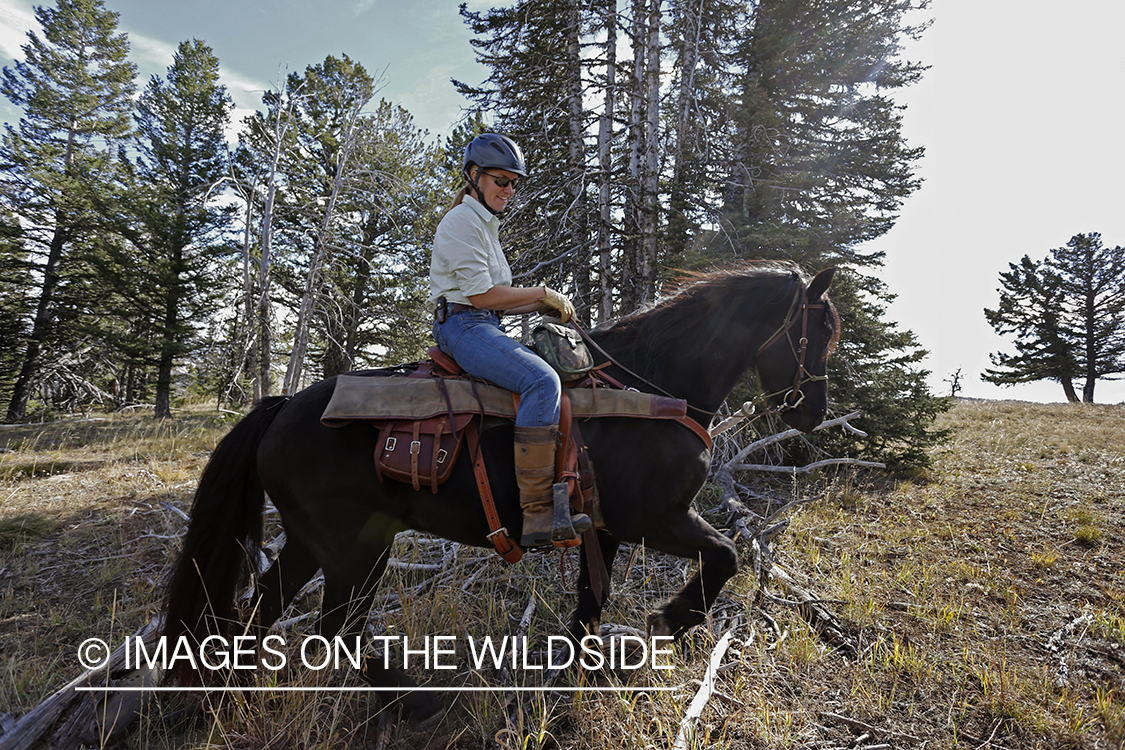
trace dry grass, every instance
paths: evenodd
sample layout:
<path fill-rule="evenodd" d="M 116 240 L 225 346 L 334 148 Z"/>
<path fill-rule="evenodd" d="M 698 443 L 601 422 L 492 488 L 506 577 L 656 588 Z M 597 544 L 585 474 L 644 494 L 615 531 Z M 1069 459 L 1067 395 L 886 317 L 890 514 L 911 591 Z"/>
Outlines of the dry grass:
<path fill-rule="evenodd" d="M 733 627 L 736 637 L 692 748 L 988 747 L 995 748 L 1125 748 L 1125 551 L 1125 410 L 1117 407 L 961 402 L 942 419 L 956 434 L 927 476 L 904 480 L 872 475 L 827 475 L 759 489 L 781 502 L 800 497 L 820 497 L 794 514 L 792 527 L 773 544 L 776 560 L 841 618 L 855 649 L 854 659 L 824 641 L 795 608 L 753 606 L 758 584 L 745 571 L 728 586 L 708 621 L 677 648 L 671 672 L 563 673 L 556 684 L 681 685 L 677 693 L 447 694 L 448 715 L 434 727 L 419 730 L 384 710 L 370 693 L 244 693 L 193 719 L 177 710 L 192 705 L 183 696 L 161 696 L 125 742 L 126 747 L 668 748 L 718 635 Z M 185 510 L 208 449 L 228 426 L 200 413 L 160 425 L 142 417 L 0 429 L 0 480 L 0 690 L 0 711 L 20 715 L 79 672 L 74 649 L 87 636 L 119 640 L 152 616 L 184 522 L 163 503 Z M 395 547 L 399 560 L 435 564 L 438 571 L 391 570 L 385 598 L 371 616 L 375 631 L 414 636 L 519 635 L 521 618 L 533 603 L 527 633 L 536 649 L 563 627 L 576 567 L 561 576 L 557 556 L 533 556 L 513 568 L 484 552 L 426 539 L 404 538 Z M 603 623 L 642 628 L 646 610 L 678 588 L 692 565 L 624 548 Z M 538 673 L 473 668 L 459 651 L 456 671 L 412 670 L 415 676 L 441 685 L 536 684 Z M 260 685 L 358 684 L 354 678 L 293 668 L 256 676 Z"/>

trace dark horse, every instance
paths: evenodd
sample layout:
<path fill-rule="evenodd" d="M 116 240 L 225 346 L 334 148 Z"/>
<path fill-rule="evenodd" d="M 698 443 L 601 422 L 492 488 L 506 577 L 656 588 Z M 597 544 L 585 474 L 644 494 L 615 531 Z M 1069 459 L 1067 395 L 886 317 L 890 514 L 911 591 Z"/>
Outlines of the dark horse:
<path fill-rule="evenodd" d="M 324 636 L 360 634 L 364 618 L 347 617 L 349 606 L 362 615 L 369 610 L 396 532 L 411 527 L 468 545 L 491 546 L 470 461 L 462 459 L 437 493 L 400 483 L 380 483 L 372 462 L 378 432 L 360 421 L 333 429 L 319 421 L 335 385 L 331 378 L 287 398 L 266 398 L 218 444 L 197 488 L 184 548 L 167 590 L 166 631 L 170 644 L 184 634 L 199 639 L 231 629 L 237 582 L 261 541 L 264 490 L 280 512 L 287 539 L 277 562 L 256 581 L 260 624 L 267 628 L 319 568 L 326 578 L 319 627 Z M 654 386 L 689 402 L 689 415 L 705 424 L 749 367 L 755 367 L 770 402 L 788 425 L 809 432 L 823 420 L 827 407 L 826 360 L 838 336 L 839 320 L 825 295 L 834 269 L 827 269 L 807 283 L 792 265 L 749 264 L 692 278 L 677 293 L 648 310 L 595 329 L 591 338 L 620 364 L 607 371 L 624 384 L 649 391 Z M 608 571 L 622 541 L 700 561 L 699 571 L 676 595 L 649 616 L 650 633 L 677 636 L 701 621 L 723 586 L 737 571 L 736 546 L 698 515 L 690 504 L 707 477 L 710 455 L 699 436 L 672 421 L 619 418 L 586 419 L 581 429 L 594 464 L 605 529 L 596 533 Z M 480 438 L 501 522 L 519 539 L 522 518 L 514 476 L 511 424 L 485 429 Z M 592 590 L 586 555 L 582 555 L 577 607 L 568 626 L 573 637 L 596 631 L 602 605 Z M 408 688 L 414 684 L 401 671 L 384 669 L 382 660 L 367 659 L 362 676 L 374 686 Z M 180 680 L 199 679 L 179 671 Z"/>

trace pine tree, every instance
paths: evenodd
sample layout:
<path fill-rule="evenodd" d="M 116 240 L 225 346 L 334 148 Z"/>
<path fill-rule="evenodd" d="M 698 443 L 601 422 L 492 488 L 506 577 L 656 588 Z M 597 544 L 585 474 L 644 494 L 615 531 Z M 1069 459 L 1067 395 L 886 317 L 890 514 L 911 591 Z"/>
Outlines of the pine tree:
<path fill-rule="evenodd" d="M 732 136 L 739 149 L 729 169 L 725 195 L 726 213 L 745 251 L 755 256 L 779 255 L 812 266 L 842 263 L 863 266 L 880 262 L 879 256 L 861 253 L 860 244 L 883 234 L 893 225 L 902 200 L 920 186 L 912 167 L 924 150 L 907 145 L 901 134 L 901 111 L 889 93 L 919 80 L 922 67 L 899 58 L 900 38 L 921 32 L 904 24 L 903 15 L 926 5 L 924 0 L 852 0 L 830 3 L 813 0 L 762 0 L 755 8 L 748 31 L 736 54 L 741 80 Z"/>
<path fill-rule="evenodd" d="M 271 286 L 270 300 L 291 309 L 296 320 L 285 385 L 293 392 L 310 378 L 335 375 L 358 366 L 385 364 L 421 356 L 430 325 L 425 282 L 428 244 L 450 186 L 444 175 L 443 151 L 428 145 L 407 111 L 383 101 L 373 108 L 370 102 L 378 83 L 359 65 L 346 56 L 332 57 L 288 77 L 283 90 L 266 94 L 267 111 L 248 119 L 240 150 L 241 173 L 261 175 L 257 191 L 246 191 L 255 203 L 254 213 L 269 217 L 269 232 L 263 227 L 257 249 L 264 258 L 268 235 L 269 271 L 260 275 L 258 290 Z"/>
<path fill-rule="evenodd" d="M 850 273 L 839 274 L 831 292 L 842 312 L 842 342 L 832 364 L 831 397 L 840 410 L 858 409 L 863 415 L 855 424 L 873 437 L 831 446 L 832 436 L 818 435 L 811 442 L 837 455 L 852 455 L 899 465 L 927 463 L 927 450 L 945 437 L 942 432 L 929 429 L 935 416 L 950 404 L 928 392 L 921 363 L 927 353 L 910 331 L 901 331 L 883 316 L 894 295 L 868 270 L 882 265 L 882 254 L 863 251 L 863 243 L 881 235 L 893 226 L 903 199 L 919 187 L 913 166 L 924 150 L 907 145 L 901 133 L 901 109 L 890 96 L 894 90 L 918 81 L 923 68 L 898 56 L 901 39 L 923 31 L 905 24 L 905 15 L 925 7 L 926 0 L 850 0 L 831 4 L 814 0 L 761 0 L 747 19 L 746 34 L 732 56 L 739 73 L 735 108 L 727 125 L 732 147 L 723 196 L 724 234 L 715 236 L 717 249 L 733 241 L 739 256 L 789 259 L 807 268 L 843 265 Z"/>
<path fill-rule="evenodd" d="M 21 356 L 27 345 L 28 324 L 34 305 L 34 283 L 31 272 L 32 268 L 23 245 L 23 233 L 15 217 L 10 215 L 0 217 L 0 397 L 9 394 L 21 365 Z"/>
<path fill-rule="evenodd" d="M 589 22 L 588 11 L 576 0 L 520 0 L 511 8 L 494 8 L 484 13 L 470 12 L 462 4 L 460 12 L 477 37 L 470 42 L 478 49 L 478 59 L 491 70 L 488 80 L 480 87 L 454 82 L 489 121 L 489 128 L 514 138 L 528 158 L 529 177 L 523 181 L 514 206 L 506 212 L 504 238 L 518 283 L 547 283 L 572 293 L 584 317 L 589 309 L 589 242 L 596 206 L 588 197 L 589 145 L 585 136 L 592 117 L 583 104 L 585 74 L 582 53 Z"/>
<path fill-rule="evenodd" d="M 340 250 L 337 240 L 341 224 L 347 221 L 345 209 L 357 184 L 355 164 L 351 163 L 361 137 L 363 111 L 373 96 L 375 82 L 363 67 L 344 55 L 340 58 L 328 56 L 323 64 L 308 67 L 303 77 L 292 74 L 288 83 L 290 92 L 297 92 L 295 114 L 296 158 L 286 161 L 288 192 L 288 230 L 294 242 L 296 264 L 304 270 L 302 288 L 299 295 L 294 343 L 284 382 L 284 393 L 299 390 L 313 319 L 324 307 L 324 282 L 326 270 Z"/>
<path fill-rule="evenodd" d="M 597 298 L 576 300 L 581 310 L 597 307 L 599 320 L 644 305 L 660 293 L 663 273 L 742 258 L 788 259 L 809 269 L 845 265 L 834 293 L 858 313 L 845 324 L 845 340 L 836 363 L 844 380 L 832 393 L 841 408 L 868 409 L 885 436 L 861 448 L 897 462 L 925 461 L 925 450 L 942 436 L 927 429 L 946 402 L 929 395 L 920 361 L 925 355 L 912 333 L 899 331 L 882 317 L 892 296 L 869 271 L 881 263 L 881 255 L 864 251 L 862 244 L 891 228 L 904 198 L 919 187 L 913 168 L 923 149 L 908 146 L 901 133 L 901 110 L 890 94 L 919 79 L 923 68 L 900 57 L 901 40 L 923 31 L 906 23 L 928 0 L 763 0 L 748 5 L 727 0 L 604 0 L 580 7 L 576 24 L 572 6 L 564 0 L 522 0 L 483 14 L 463 12 L 478 37 L 472 41 L 491 74 L 481 87 L 460 87 L 510 135 L 527 137 L 530 158 L 545 161 L 543 180 L 527 204 L 546 226 L 534 236 L 556 237 L 581 214 L 586 226 L 597 229 L 594 250 L 569 255 L 570 264 L 557 266 L 572 289 Z M 596 103 L 583 120 L 570 110 L 559 115 L 567 97 L 574 28 L 579 28 L 584 102 Z M 557 126 L 585 121 L 584 163 L 557 147 L 565 138 L 536 138 L 544 123 Z M 566 193 L 571 212 L 551 212 L 543 192 L 575 184 L 578 169 L 585 169 L 586 198 Z M 517 223 L 510 235 L 515 247 L 537 246 Z M 862 384 L 882 381 L 890 390 L 878 395 Z"/>
<path fill-rule="evenodd" d="M 321 340 L 315 353 L 325 377 L 363 366 L 377 366 L 418 359 L 430 343 L 432 319 L 427 305 L 429 246 L 444 204 L 453 187 L 443 164 L 446 151 L 426 144 L 425 133 L 416 128 L 408 111 L 384 101 L 364 119 L 354 158 L 357 170 L 363 178 L 349 196 L 348 213 L 354 218 L 339 228 L 340 252 L 328 273 L 327 302 L 321 309 Z"/>
<path fill-rule="evenodd" d="M 137 251 L 133 275 L 137 282 L 133 293 L 140 293 L 154 305 L 138 312 L 151 319 L 156 367 L 155 417 L 169 418 L 172 368 L 175 361 L 194 347 L 196 325 L 214 310 L 219 291 L 216 256 L 227 251 L 223 236 L 231 221 L 231 212 L 217 203 L 226 169 L 224 136 L 233 104 L 224 87 L 218 83 L 219 63 L 210 47 L 198 40 L 181 42 L 165 79 L 152 77 L 137 106 L 137 223 L 129 234 Z"/>
<path fill-rule="evenodd" d="M 43 359 L 68 331 L 58 323 L 68 316 L 90 315 L 97 302 L 84 296 L 85 287 L 81 282 L 93 228 L 107 207 L 93 207 L 100 194 L 118 179 L 117 148 L 129 135 L 136 66 L 127 62 L 128 44 L 125 34 L 116 34 L 118 14 L 106 10 L 101 0 L 59 0 L 58 8 L 35 8 L 43 36 L 31 30 L 23 49 L 26 58 L 5 69 L 0 92 L 24 112 L 17 129 L 7 125 L 0 143 L 0 155 L 6 175 L 5 207 L 20 219 L 26 248 L 34 260 L 40 284 L 31 328 L 7 411 L 9 422 L 23 418 Z"/>
<path fill-rule="evenodd" d="M 1062 299 L 1058 276 L 1044 271 L 1042 260 L 1036 263 L 1026 254 L 1018 264 L 1009 264 L 1009 270 L 1000 274 L 1001 285 L 999 305 L 995 310 L 984 310 L 986 319 L 999 334 L 1015 336 L 1016 355 L 1000 352 L 989 354 L 995 369 L 988 369 L 981 378 L 1002 386 L 1046 379 L 1060 382 L 1068 402 L 1078 402 L 1079 398 L 1073 386 L 1073 380 L 1079 373 L 1079 366 L 1069 342 L 1065 339 L 1061 329 Z"/>
<path fill-rule="evenodd" d="M 1014 335 L 1017 354 L 993 353 L 991 359 L 996 367 L 985 372 L 982 378 L 998 384 L 1009 384 L 1047 379 L 1060 381 L 1069 402 L 1078 401 L 1072 382 L 1076 377 L 1084 379 L 1082 401 L 1093 403 L 1097 379 L 1125 371 L 1125 247 L 1104 247 L 1099 233 L 1074 235 L 1064 247 L 1054 249 L 1045 261 L 1035 262 L 1025 255 L 1019 264 L 1009 264 L 1009 271 L 1001 274 L 1000 302 L 997 309 L 985 309 L 986 319 L 1000 335 Z"/>
<path fill-rule="evenodd" d="M 737 78 L 735 53 L 741 30 L 747 27 L 747 4 L 726 0 L 670 0 L 671 22 L 668 26 L 669 46 L 673 69 L 668 95 L 670 106 L 669 142 L 668 209 L 665 246 L 669 264 L 683 267 L 690 264 L 693 245 L 707 227 L 722 217 L 714 202 L 723 191 L 717 189 L 715 175 L 724 173 L 732 162 L 730 128 L 732 111 L 729 94 Z"/>

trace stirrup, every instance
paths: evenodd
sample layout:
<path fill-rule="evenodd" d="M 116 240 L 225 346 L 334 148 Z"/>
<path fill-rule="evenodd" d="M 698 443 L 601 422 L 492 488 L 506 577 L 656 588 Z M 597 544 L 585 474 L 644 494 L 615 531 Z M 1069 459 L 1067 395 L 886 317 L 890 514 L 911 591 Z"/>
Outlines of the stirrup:
<path fill-rule="evenodd" d="M 569 495 L 569 488 L 567 482 L 559 482 L 552 485 L 554 504 L 554 520 L 551 538 L 551 543 L 559 547 L 570 547 L 581 544 L 580 535 L 592 528 L 592 520 L 585 514 L 579 513 L 572 516 Z"/>

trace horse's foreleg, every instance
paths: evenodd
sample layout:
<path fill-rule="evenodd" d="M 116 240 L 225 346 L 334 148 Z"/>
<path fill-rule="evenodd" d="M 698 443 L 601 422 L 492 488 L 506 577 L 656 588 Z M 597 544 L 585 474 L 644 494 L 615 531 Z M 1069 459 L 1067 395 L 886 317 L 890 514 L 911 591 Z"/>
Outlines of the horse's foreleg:
<path fill-rule="evenodd" d="M 596 535 L 604 564 L 604 584 L 603 599 L 599 601 L 594 589 L 593 582 L 599 573 L 591 570 L 585 547 L 580 548 L 580 572 L 577 585 L 578 602 L 567 629 L 573 639 L 578 640 L 589 634 L 597 635 L 600 625 L 600 615 L 608 595 L 614 559 L 619 547 L 619 542 L 604 530 L 598 531 Z"/>
<path fill-rule="evenodd" d="M 647 622 L 649 635 L 679 637 L 688 629 L 702 622 L 726 582 L 737 572 L 738 563 L 736 546 L 698 515 L 694 510 L 689 509 L 685 515 L 674 518 L 665 517 L 660 524 L 652 526 L 645 535 L 644 544 L 648 547 L 689 559 L 697 559 L 700 564 L 699 570 L 676 595 L 649 615 Z"/>

